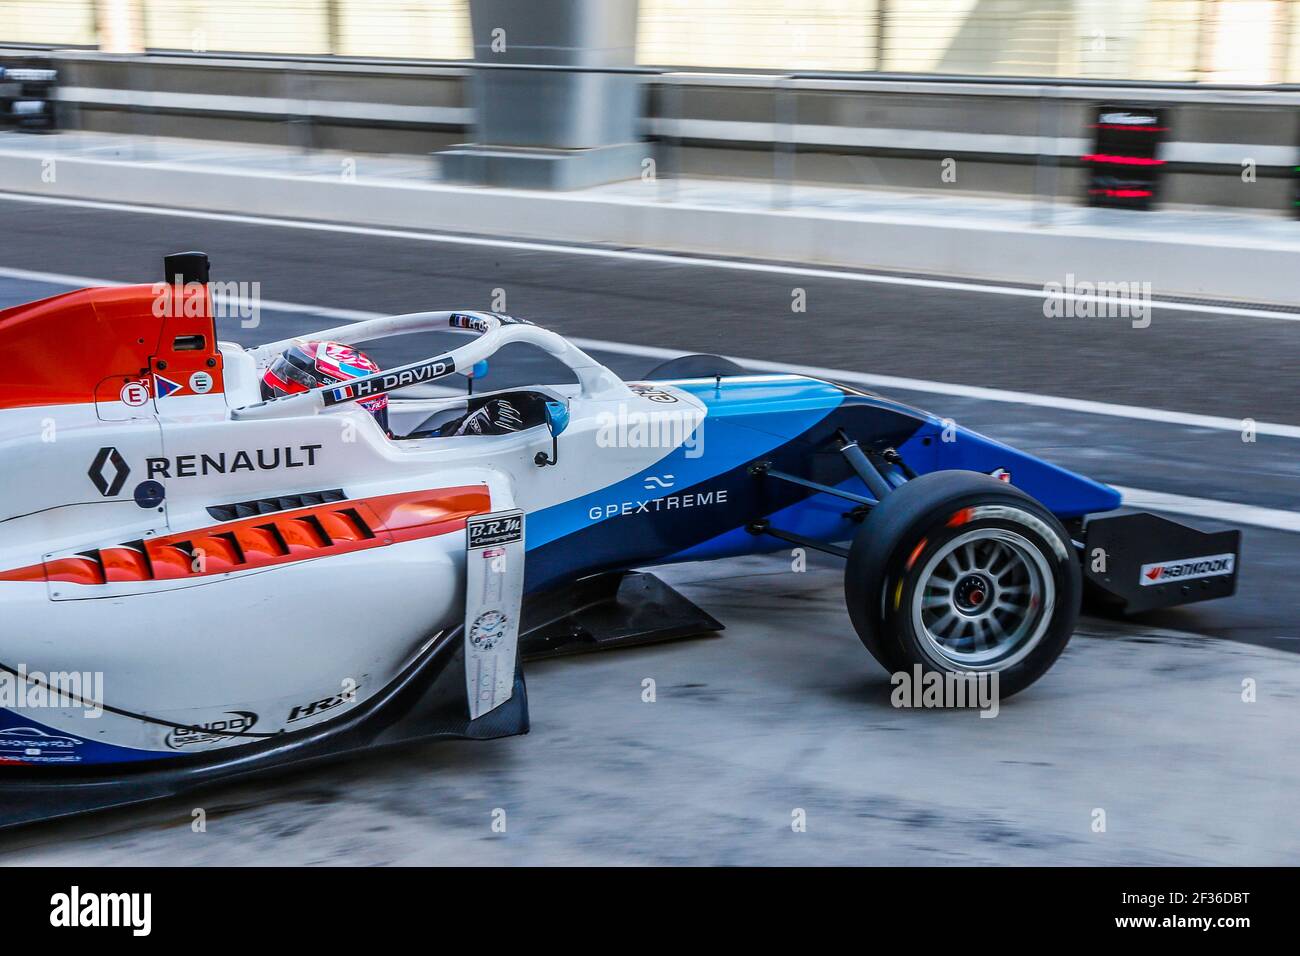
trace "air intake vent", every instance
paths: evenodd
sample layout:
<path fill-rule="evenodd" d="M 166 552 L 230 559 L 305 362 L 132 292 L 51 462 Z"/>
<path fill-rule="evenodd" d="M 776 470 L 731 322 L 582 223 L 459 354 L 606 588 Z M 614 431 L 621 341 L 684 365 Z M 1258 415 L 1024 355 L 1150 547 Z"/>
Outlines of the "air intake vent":
<path fill-rule="evenodd" d="M 344 552 L 376 543 L 377 535 L 356 507 L 333 508 L 321 507 L 316 510 L 284 514 L 265 522 L 247 521 L 225 526 L 225 530 L 214 528 L 94 549 L 56 561 L 57 580 L 94 584 L 163 580 L 234 571 Z"/>
<path fill-rule="evenodd" d="M 340 488 L 318 492 L 266 498 L 207 507 L 207 511 L 216 521 L 228 521 L 345 500 L 346 496 Z"/>
<path fill-rule="evenodd" d="M 468 485 L 405 492 L 362 499 L 346 499 L 340 489 L 222 506 L 231 511 L 209 509 L 216 518 L 237 517 L 217 525 L 95 548 L 10 570 L 0 569 L 0 581 L 41 581 L 85 585 L 103 585 L 160 582 L 231 573 L 332 556 L 463 531 L 469 517 L 491 511 L 492 499 L 485 485 Z M 71 598 L 62 589 L 49 592 L 54 601 Z"/>

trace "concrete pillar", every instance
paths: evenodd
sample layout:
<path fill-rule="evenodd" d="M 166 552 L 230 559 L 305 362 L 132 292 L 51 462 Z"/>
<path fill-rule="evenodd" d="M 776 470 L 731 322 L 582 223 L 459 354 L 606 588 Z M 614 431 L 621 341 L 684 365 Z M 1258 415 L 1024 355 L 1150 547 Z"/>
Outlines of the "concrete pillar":
<path fill-rule="evenodd" d="M 146 41 L 144 33 L 144 12 L 140 0 L 96 0 L 95 7 L 98 41 L 101 52 L 113 54 L 138 54 L 144 52 Z"/>
<path fill-rule="evenodd" d="M 584 71 L 634 66 L 638 1 L 632 0 L 470 0 L 475 62 L 492 66 L 475 70 L 471 82 L 477 117 L 476 142 L 440 152 L 443 174 L 449 180 L 489 185 L 542 189 L 572 189 L 638 176 L 651 147 L 638 141 L 642 88 L 638 75 Z M 533 65 L 550 67 L 543 70 L 519 68 Z"/>

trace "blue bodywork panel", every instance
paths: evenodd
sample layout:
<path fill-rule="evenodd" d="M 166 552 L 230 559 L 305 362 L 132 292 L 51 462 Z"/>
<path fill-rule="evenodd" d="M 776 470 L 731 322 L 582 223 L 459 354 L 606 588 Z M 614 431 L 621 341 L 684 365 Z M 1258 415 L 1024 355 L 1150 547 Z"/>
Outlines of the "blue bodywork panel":
<path fill-rule="evenodd" d="M 147 751 L 110 744 L 70 734 L 0 707 L 0 762 L 10 761 L 35 766 L 66 766 L 125 763 L 178 756 L 164 751 Z"/>
<path fill-rule="evenodd" d="M 1012 482 L 1064 519 L 1115 509 L 1120 495 L 1108 487 L 912 407 L 855 389 L 801 376 L 771 375 L 660 382 L 690 393 L 704 404 L 708 412 L 691 448 L 678 447 L 649 468 L 604 490 L 528 515 L 528 589 L 533 590 L 576 575 L 639 565 L 719 558 L 789 548 L 784 541 L 745 530 L 750 523 L 764 517 L 781 529 L 826 543 L 851 539 L 858 524 L 846 516 L 853 504 L 840 497 L 750 475 L 748 467 L 758 461 L 771 461 L 774 468 L 864 496 L 869 493 L 838 452 L 835 438 L 840 428 L 865 448 L 893 447 L 917 474 L 944 469 L 964 469 L 988 473 L 1000 468 L 1011 472 Z M 677 505 L 683 495 L 704 496 L 710 507 L 685 510 Z M 668 473 L 674 478 L 671 490 L 657 489 L 654 478 Z"/>

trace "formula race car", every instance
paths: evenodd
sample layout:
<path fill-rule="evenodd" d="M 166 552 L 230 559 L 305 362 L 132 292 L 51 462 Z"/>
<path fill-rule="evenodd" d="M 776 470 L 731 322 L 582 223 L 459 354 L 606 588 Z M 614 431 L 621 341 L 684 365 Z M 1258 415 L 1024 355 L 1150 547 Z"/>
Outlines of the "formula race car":
<path fill-rule="evenodd" d="M 557 334 L 503 314 L 446 310 L 365 321 L 249 349 L 216 340 L 205 255 L 167 256 L 164 283 L 75 291 L 0 312 L 0 468 L 0 826 L 173 795 L 206 784 L 420 738 L 494 738 L 528 731 L 524 659 L 669 639 L 719 629 L 722 625 L 641 567 L 805 547 L 844 557 L 847 613 L 860 640 L 885 669 L 998 675 L 1003 698 L 1045 674 L 1070 638 L 1085 590 L 1127 612 L 1233 594 L 1237 574 L 1238 532 L 1204 533 L 1149 514 L 1119 514 L 1115 490 L 909 406 L 855 388 L 797 375 L 754 375 L 718 356 L 683 356 L 627 383 Z M 501 347 L 531 345 L 567 366 L 571 382 L 475 393 L 471 376 Z M 473 336 L 464 346 L 386 371 L 358 356 L 356 343 L 437 329 Z"/>

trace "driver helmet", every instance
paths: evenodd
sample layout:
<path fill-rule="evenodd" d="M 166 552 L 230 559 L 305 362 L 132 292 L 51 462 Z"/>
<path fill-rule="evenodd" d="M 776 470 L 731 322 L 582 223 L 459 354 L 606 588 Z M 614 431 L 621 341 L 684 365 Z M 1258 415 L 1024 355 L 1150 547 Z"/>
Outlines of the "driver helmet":
<path fill-rule="evenodd" d="M 352 379 L 364 377 L 381 370 L 377 364 L 362 352 L 350 346 L 331 341 L 311 341 L 292 345 L 273 361 L 262 376 L 261 391 L 264 399 L 305 392 L 311 389 L 340 383 Z M 384 432 L 388 434 L 388 395 L 382 394 L 373 398 L 360 400 L 356 403 L 371 414 Z"/>

